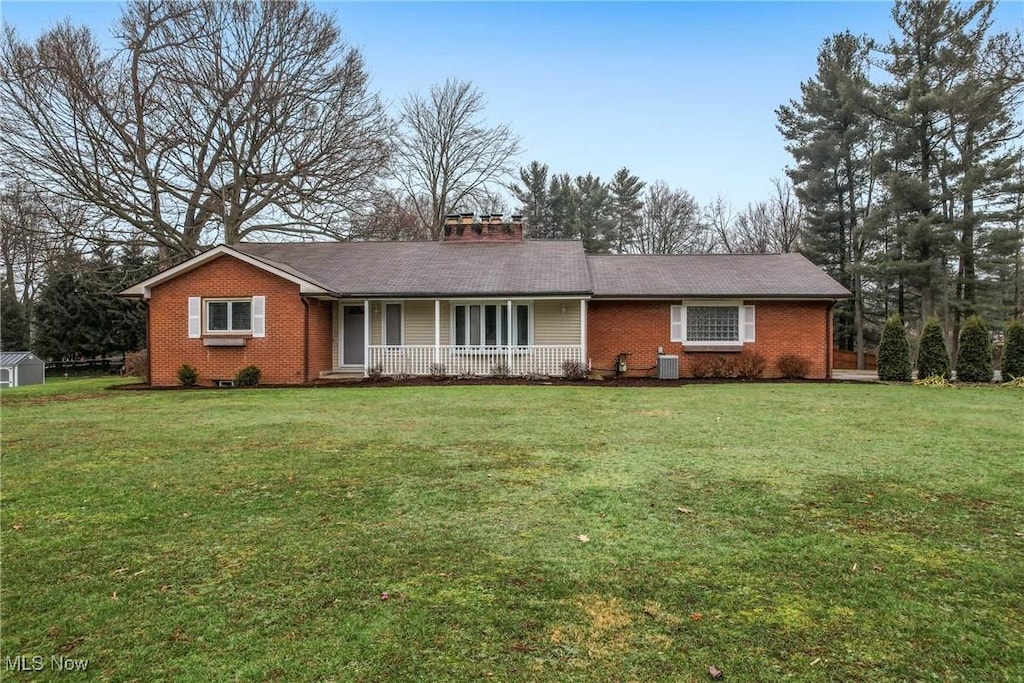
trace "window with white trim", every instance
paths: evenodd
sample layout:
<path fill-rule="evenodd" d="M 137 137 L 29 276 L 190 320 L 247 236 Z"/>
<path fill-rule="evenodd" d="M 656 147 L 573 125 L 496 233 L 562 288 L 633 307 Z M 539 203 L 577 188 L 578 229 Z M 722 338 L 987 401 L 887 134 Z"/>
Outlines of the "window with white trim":
<path fill-rule="evenodd" d="M 452 336 L 455 346 L 529 346 L 531 341 L 532 308 L 529 304 L 513 303 L 512 311 L 511 330 L 509 327 L 508 304 L 466 303 L 455 303 L 452 308 Z"/>
<path fill-rule="evenodd" d="M 674 342 L 707 345 L 733 345 L 755 341 L 755 306 L 728 302 L 705 302 L 671 306 L 670 340 Z"/>
<path fill-rule="evenodd" d="M 207 332 L 239 332 L 248 333 L 252 331 L 252 299 L 232 299 L 228 300 L 205 300 L 205 319 Z"/>
<path fill-rule="evenodd" d="M 383 336 L 384 344 L 388 346 L 400 346 L 403 342 L 403 311 L 401 303 L 384 303 L 384 313 L 382 321 L 383 327 Z"/>

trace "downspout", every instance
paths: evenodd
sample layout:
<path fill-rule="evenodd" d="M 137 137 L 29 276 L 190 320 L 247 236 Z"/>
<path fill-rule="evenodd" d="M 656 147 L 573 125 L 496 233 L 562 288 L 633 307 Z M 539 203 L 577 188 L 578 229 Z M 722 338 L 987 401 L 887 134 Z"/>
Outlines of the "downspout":
<path fill-rule="evenodd" d="M 303 346 L 304 350 L 303 357 L 303 384 L 309 383 L 309 302 L 306 296 L 301 296 L 300 298 L 304 306 L 304 329 Z"/>
<path fill-rule="evenodd" d="M 826 350 L 825 355 L 826 367 L 825 380 L 832 380 L 833 350 L 833 335 L 832 324 L 834 307 L 836 306 L 837 301 L 833 300 L 826 310 L 825 329 L 826 344 L 825 347 Z"/>
<path fill-rule="evenodd" d="M 147 383 L 153 385 L 152 370 L 152 356 L 153 348 L 151 342 L 151 309 L 148 299 L 142 299 L 146 309 L 146 375 Z"/>

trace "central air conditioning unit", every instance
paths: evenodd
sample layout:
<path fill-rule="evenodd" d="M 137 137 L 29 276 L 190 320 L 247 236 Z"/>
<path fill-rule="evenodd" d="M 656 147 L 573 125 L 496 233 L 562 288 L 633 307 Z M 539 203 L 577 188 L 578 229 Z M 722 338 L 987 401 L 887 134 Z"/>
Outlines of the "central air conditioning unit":
<path fill-rule="evenodd" d="M 658 379 L 665 380 L 679 380 L 679 357 L 676 355 L 659 355 L 657 362 L 657 373 Z"/>

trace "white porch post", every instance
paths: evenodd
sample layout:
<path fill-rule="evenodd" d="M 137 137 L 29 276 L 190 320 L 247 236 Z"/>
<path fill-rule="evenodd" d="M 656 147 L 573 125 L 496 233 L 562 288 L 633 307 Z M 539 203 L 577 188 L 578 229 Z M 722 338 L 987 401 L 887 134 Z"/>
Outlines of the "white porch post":
<path fill-rule="evenodd" d="M 440 326 L 440 305 L 441 303 L 439 299 L 435 299 L 434 304 L 434 360 L 435 366 L 440 364 L 441 329 Z"/>
<path fill-rule="evenodd" d="M 370 361 L 369 347 L 370 345 L 370 333 L 371 327 L 370 302 L 364 299 L 364 377 L 369 377 Z"/>
<path fill-rule="evenodd" d="M 581 355 L 580 362 L 584 364 L 589 371 L 589 366 L 587 356 L 587 299 L 580 299 L 580 351 Z"/>
<path fill-rule="evenodd" d="M 506 323 L 506 331 L 508 335 L 508 343 L 506 349 L 506 365 L 510 374 L 519 374 L 512 368 L 513 356 L 513 347 L 515 340 L 513 336 L 513 328 L 512 324 L 513 318 L 513 311 L 512 300 L 507 300 Z M 500 343 L 500 332 L 497 339 Z"/>

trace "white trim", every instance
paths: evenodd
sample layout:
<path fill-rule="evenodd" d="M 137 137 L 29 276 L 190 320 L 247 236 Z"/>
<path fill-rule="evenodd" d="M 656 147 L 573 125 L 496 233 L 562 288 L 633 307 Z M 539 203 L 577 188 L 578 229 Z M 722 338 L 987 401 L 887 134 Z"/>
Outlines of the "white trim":
<path fill-rule="evenodd" d="M 743 305 L 740 310 L 741 318 L 741 335 L 743 343 L 751 343 L 755 342 L 756 336 L 756 314 L 754 305 Z"/>
<path fill-rule="evenodd" d="M 205 335 L 248 335 L 257 336 L 254 331 L 254 320 L 255 314 L 254 297 L 211 297 L 202 299 L 202 333 Z M 222 303 L 229 303 L 227 314 L 227 323 L 230 329 L 222 330 L 213 330 L 209 329 L 209 317 L 208 306 L 212 303 Z M 250 324 L 249 328 L 243 329 L 231 329 L 230 326 L 232 322 L 231 305 L 236 302 L 250 303 Z M 197 297 L 190 297 L 190 304 L 192 299 Z M 191 324 L 191 314 L 190 316 L 190 326 Z"/>
<path fill-rule="evenodd" d="M 150 298 L 151 288 L 173 278 L 190 271 L 210 261 L 223 255 L 227 255 L 296 284 L 300 285 L 300 293 L 313 295 L 317 294 L 330 295 L 329 291 L 300 277 L 265 263 L 258 259 L 224 245 L 220 245 L 198 255 L 130 287 L 120 292 L 118 296 Z"/>
<path fill-rule="evenodd" d="M 202 334 L 202 313 L 203 305 L 201 297 L 188 297 L 187 338 L 201 338 Z"/>
<path fill-rule="evenodd" d="M 435 346 L 434 361 L 435 366 L 440 364 L 441 350 L 441 325 L 440 321 L 441 313 L 441 299 L 434 299 L 434 342 Z"/>
<path fill-rule="evenodd" d="M 364 314 L 364 340 L 363 344 L 364 362 L 364 377 L 368 377 L 370 368 L 369 348 L 371 339 L 371 312 L 369 300 L 364 300 L 363 304 Z"/>
<path fill-rule="evenodd" d="M 670 341 L 676 343 L 689 344 L 712 347 L 718 346 L 725 347 L 755 342 L 754 327 L 755 315 L 755 305 L 744 304 L 744 300 L 726 299 L 699 299 L 697 300 L 683 300 L 677 305 L 670 306 Z M 687 336 L 688 315 L 686 310 L 690 307 L 728 307 L 737 309 L 737 339 L 721 341 L 690 340 Z M 748 316 L 750 321 L 749 328 L 747 324 Z"/>
<path fill-rule="evenodd" d="M 581 359 L 587 359 L 587 315 L 588 311 L 587 304 L 587 300 L 581 298 L 580 303 L 580 337 Z"/>
<path fill-rule="evenodd" d="M 517 343 L 518 321 L 518 312 L 513 307 L 524 306 L 528 307 L 527 332 L 527 346 L 534 346 L 534 334 L 535 318 L 533 301 L 528 299 L 484 300 L 471 299 L 473 300 L 449 300 L 450 346 L 462 348 L 485 347 L 490 345 L 486 344 L 485 333 L 486 317 L 482 307 L 480 319 L 480 343 L 457 345 L 456 340 L 456 306 L 497 306 L 496 321 L 500 316 L 500 307 L 510 305 L 508 315 L 514 323 L 508 330 L 509 347 L 522 347 Z M 495 346 L 502 347 L 507 346 L 501 343 L 499 327 Z M 467 335 L 469 335 L 469 323 L 467 319 Z"/>
<path fill-rule="evenodd" d="M 252 297 L 251 318 L 252 336 L 255 338 L 262 338 L 266 336 L 266 297 L 261 295 Z"/>

